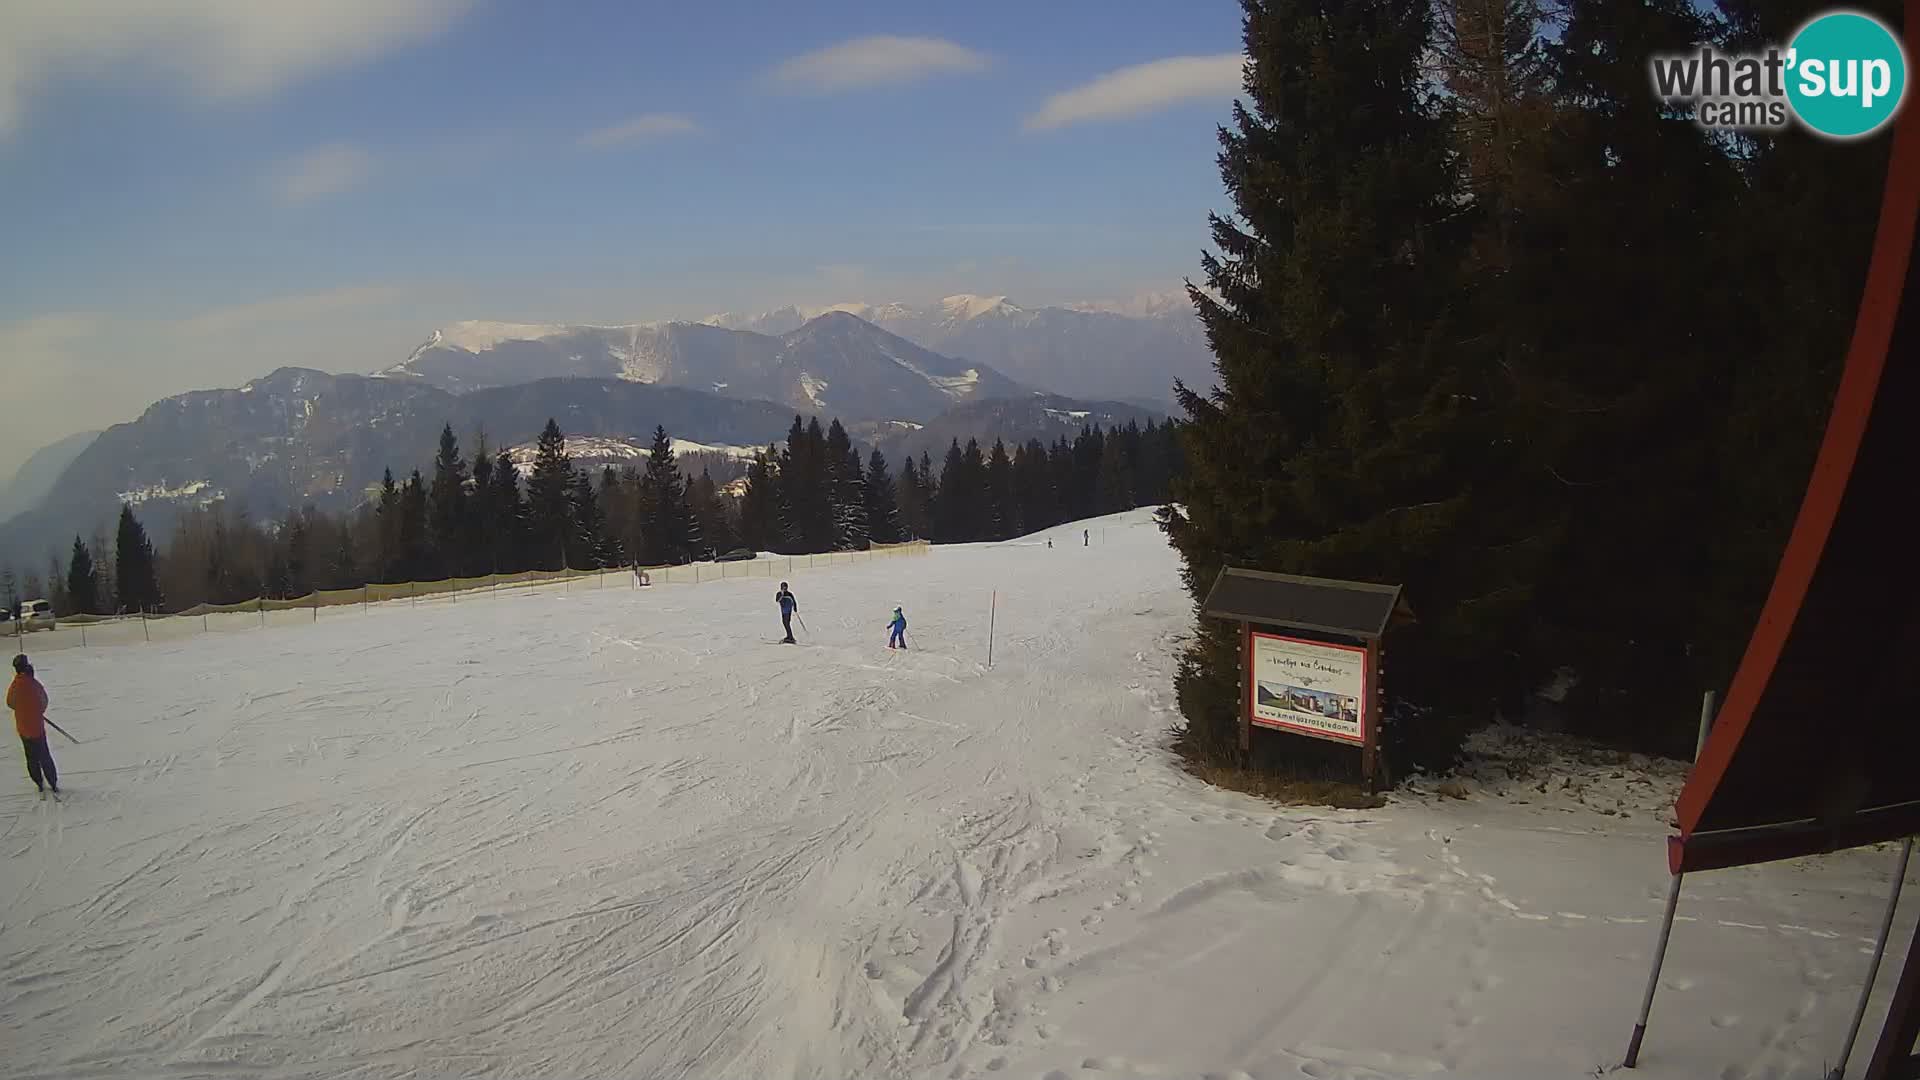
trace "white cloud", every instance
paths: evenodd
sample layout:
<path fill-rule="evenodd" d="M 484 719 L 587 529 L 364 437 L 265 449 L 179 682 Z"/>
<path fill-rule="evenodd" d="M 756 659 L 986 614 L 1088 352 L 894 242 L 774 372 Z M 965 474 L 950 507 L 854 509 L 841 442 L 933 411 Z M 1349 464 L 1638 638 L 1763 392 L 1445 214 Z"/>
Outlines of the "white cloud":
<path fill-rule="evenodd" d="M 205 100 L 254 100 L 316 73 L 368 61 L 386 52 L 430 38 L 456 21 L 473 5 L 471 0 L 170 0 L 166 3 L 130 3 L 125 0 L 6 0 L 0 7 L 0 138 L 20 125 L 30 93 L 52 78 L 83 78 L 93 72 L 143 70 L 183 84 L 192 95 Z"/>
<path fill-rule="evenodd" d="M 277 198 L 285 204 L 298 204 L 345 191 L 366 181 L 373 169 L 373 159 L 364 149 L 346 144 L 335 144 L 316 148 L 298 155 L 278 168 L 271 180 L 271 186 Z"/>
<path fill-rule="evenodd" d="M 1213 55 L 1172 57 L 1119 69 L 1101 76 L 1081 86 L 1053 95 L 1024 123 L 1027 130 L 1049 130 L 1081 122 L 1137 115 L 1187 102 L 1229 100 L 1241 91 L 1244 56 L 1238 52 Z"/>
<path fill-rule="evenodd" d="M 793 89 L 827 92 L 870 86 L 911 82 L 939 74 L 974 72 L 986 69 L 992 63 L 986 55 L 953 42 L 935 38 L 874 35 L 857 38 L 788 59 L 773 70 L 770 76 L 775 82 Z"/>
<path fill-rule="evenodd" d="M 194 335 L 226 334 L 242 329 L 303 320 L 350 310 L 357 310 L 394 302 L 406 295 L 406 291 L 396 286 L 374 284 L 342 287 L 307 293 L 285 295 L 211 310 L 171 323 L 169 328 L 179 333 Z"/>
<path fill-rule="evenodd" d="M 684 114 L 670 113 L 648 113 L 623 123 L 596 130 L 581 137 L 580 142 L 588 147 L 603 148 L 623 143 L 697 132 L 699 128 L 696 122 Z"/>

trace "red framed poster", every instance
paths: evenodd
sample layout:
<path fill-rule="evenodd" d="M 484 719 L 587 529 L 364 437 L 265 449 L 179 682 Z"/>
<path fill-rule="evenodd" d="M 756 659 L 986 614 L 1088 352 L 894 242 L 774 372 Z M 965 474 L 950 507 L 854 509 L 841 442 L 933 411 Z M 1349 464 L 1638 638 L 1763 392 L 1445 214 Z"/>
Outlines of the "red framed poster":
<path fill-rule="evenodd" d="M 1367 648 L 1264 633 L 1249 630 L 1250 673 L 1247 682 L 1246 708 L 1251 724 L 1361 746 L 1368 745 L 1372 716 L 1370 656 Z"/>

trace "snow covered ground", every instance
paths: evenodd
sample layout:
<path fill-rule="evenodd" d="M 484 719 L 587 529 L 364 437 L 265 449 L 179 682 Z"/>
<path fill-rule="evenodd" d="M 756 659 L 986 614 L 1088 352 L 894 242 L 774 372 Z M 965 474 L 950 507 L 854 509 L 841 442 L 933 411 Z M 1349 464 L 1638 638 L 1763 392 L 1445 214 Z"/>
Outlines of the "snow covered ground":
<path fill-rule="evenodd" d="M 1169 760 L 1171 654 L 1192 617 L 1171 555 L 1144 512 L 1057 532 L 1052 550 L 1035 539 L 816 571 L 793 579 L 808 629 L 799 648 L 781 645 L 768 581 L 559 591 L 335 613 L 304 625 L 45 654 L 54 717 L 86 742 L 54 747 L 71 790 L 65 803 L 38 802 L 18 775 L 0 790 L 0 1077 L 906 1077 L 1575 1078 L 1616 1066 L 1635 1013 L 1665 887 L 1662 820 L 1681 771 L 1493 733 L 1459 800 L 1424 781 L 1377 811 L 1288 810 L 1198 784 Z M 1650 1080 L 1812 1077 L 1837 1056 L 1894 855 L 1871 851 L 1692 880 L 1639 1073 Z M 915 652 L 888 653 L 883 622 L 902 603 Z M 985 665 L 990 590 L 999 590 L 993 667 Z"/>

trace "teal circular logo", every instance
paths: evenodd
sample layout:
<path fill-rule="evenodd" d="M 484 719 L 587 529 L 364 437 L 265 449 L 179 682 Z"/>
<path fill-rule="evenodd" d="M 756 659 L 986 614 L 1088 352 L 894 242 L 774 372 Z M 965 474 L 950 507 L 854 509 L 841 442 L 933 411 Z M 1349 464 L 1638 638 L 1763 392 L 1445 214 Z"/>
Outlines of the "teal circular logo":
<path fill-rule="evenodd" d="M 1851 139 L 1872 133 L 1890 121 L 1900 108 L 1907 84 L 1907 58 L 1899 38 L 1875 17 L 1855 12 L 1841 11 L 1821 15 L 1803 26 L 1790 44 L 1786 94 L 1797 117 L 1813 131 L 1832 138 Z"/>

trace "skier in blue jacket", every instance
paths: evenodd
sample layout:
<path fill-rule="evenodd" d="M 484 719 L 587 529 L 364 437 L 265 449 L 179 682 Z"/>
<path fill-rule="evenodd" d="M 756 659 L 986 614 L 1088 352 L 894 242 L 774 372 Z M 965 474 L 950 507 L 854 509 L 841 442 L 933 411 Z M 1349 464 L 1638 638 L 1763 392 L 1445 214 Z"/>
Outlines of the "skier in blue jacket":
<path fill-rule="evenodd" d="M 791 620 L 797 609 L 797 600 L 789 589 L 788 584 L 783 581 L 776 595 L 776 600 L 779 606 L 785 636 L 781 643 L 796 643 L 792 633 Z"/>
<path fill-rule="evenodd" d="M 904 635 L 907 623 L 901 608 L 897 606 L 893 611 L 892 618 L 888 624 L 891 632 L 888 644 L 888 649 L 900 648 L 905 649 Z"/>

